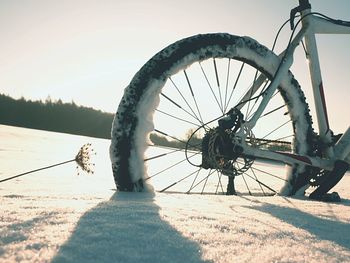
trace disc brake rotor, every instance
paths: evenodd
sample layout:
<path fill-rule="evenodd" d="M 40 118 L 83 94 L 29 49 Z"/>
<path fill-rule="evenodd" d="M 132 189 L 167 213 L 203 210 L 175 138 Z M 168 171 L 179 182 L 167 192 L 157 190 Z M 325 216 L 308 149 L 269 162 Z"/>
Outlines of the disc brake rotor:
<path fill-rule="evenodd" d="M 206 169 L 217 169 L 223 174 L 232 177 L 240 175 L 246 172 L 252 165 L 254 161 L 254 158 L 245 156 L 243 150 L 242 138 L 235 133 L 240 129 L 243 122 L 243 116 L 237 109 L 232 109 L 225 118 L 219 120 L 219 126 L 208 131 L 203 138 L 202 143 L 202 167 Z M 245 143 L 251 146 L 257 145 L 254 134 L 250 130 L 243 128 L 244 133 Z"/>

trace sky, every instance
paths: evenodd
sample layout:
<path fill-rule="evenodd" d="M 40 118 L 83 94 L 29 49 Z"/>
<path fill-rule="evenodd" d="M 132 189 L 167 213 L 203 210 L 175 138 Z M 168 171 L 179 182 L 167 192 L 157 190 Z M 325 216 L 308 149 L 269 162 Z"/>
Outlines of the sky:
<path fill-rule="evenodd" d="M 80 105 L 89 106 L 109 112 L 115 112 L 123 93 L 124 89 L 141 66 L 156 53 L 168 45 L 180 39 L 200 33 L 215 32 L 227 32 L 231 34 L 251 36 L 267 47 L 271 47 L 275 35 L 279 27 L 289 16 L 290 9 L 297 5 L 297 1 L 259 0 L 222 0 L 213 2 L 208 0 L 151 0 L 147 1 L 135 0 L 122 1 L 102 0 L 68 0 L 55 1 L 51 0 L 0 0 L 0 92 L 16 98 L 24 97 L 31 100 L 45 99 L 49 96 L 55 100 L 61 99 L 66 102 L 73 101 Z M 349 69 L 348 62 L 350 58 L 350 35 L 332 36 L 318 36 L 322 74 L 329 114 L 330 123 L 336 133 L 343 131 L 348 127 L 350 107 L 348 101 L 349 83 L 346 79 Z M 332 17 L 350 21 L 350 0 L 318 0 L 311 2 L 314 11 L 318 11 Z M 297 50 L 293 72 L 305 91 L 306 95 L 310 97 L 310 82 L 306 74 L 307 64 L 301 50 Z M 281 37 L 277 51 L 285 47 L 290 31 L 287 27 Z M 312 108 L 312 97 L 307 99 Z"/>

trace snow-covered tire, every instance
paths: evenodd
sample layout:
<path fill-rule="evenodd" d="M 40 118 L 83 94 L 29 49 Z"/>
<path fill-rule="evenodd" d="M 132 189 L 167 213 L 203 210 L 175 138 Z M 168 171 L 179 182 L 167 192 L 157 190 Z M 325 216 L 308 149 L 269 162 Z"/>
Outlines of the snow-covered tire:
<path fill-rule="evenodd" d="M 115 116 L 112 127 L 110 153 L 114 178 L 118 191 L 142 191 L 146 188 L 144 183 L 147 173 L 144 161 L 144 153 L 149 144 L 149 135 L 153 130 L 153 114 L 158 105 L 162 89 L 169 77 L 197 62 L 206 60 L 210 58 L 228 58 L 244 62 L 252 67 L 257 69 L 271 79 L 280 62 L 279 58 L 271 51 L 251 38 L 236 36 L 224 33 L 202 34 L 183 39 L 170 45 L 151 58 L 136 74 L 126 89 Z M 294 136 L 293 143 L 293 152 L 300 154 L 309 154 L 311 150 L 311 142 L 313 134 L 308 106 L 305 101 L 305 97 L 293 75 L 289 73 L 279 87 L 281 95 L 285 101 L 292 124 Z M 299 165 L 288 169 L 288 179 L 280 193 L 287 195 L 293 195 L 300 188 L 307 183 L 305 172 L 305 167 Z"/>

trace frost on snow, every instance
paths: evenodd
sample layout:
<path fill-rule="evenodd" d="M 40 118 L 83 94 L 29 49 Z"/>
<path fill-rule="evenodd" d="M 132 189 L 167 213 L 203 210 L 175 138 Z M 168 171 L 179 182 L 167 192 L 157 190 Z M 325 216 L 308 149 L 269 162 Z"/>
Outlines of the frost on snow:
<path fill-rule="evenodd" d="M 229 199 L 225 196 L 148 193 L 130 193 L 112 191 L 113 181 L 107 152 L 109 145 L 109 140 L 89 138 L 97 152 L 96 161 L 96 172 L 94 176 L 74 176 L 75 168 L 74 164 L 50 169 L 32 176 L 24 177 L 0 185 L 0 263 L 25 262 L 150 262 L 229 262 L 349 262 L 350 253 L 350 177 L 348 172 L 344 177 L 342 183 L 337 185 L 334 190 L 342 194 L 342 204 L 333 204 L 307 200 L 306 197 L 291 198 L 289 197 L 233 196 Z M 7 174 L 12 174 L 18 169 L 24 169 L 17 164 L 35 165 L 52 163 L 54 158 L 62 158 L 62 154 L 75 152 L 87 137 L 55 133 L 0 125 L 0 136 L 3 140 L 0 153 L 2 178 Z M 60 156 L 54 156 L 52 149 L 57 149 Z"/>

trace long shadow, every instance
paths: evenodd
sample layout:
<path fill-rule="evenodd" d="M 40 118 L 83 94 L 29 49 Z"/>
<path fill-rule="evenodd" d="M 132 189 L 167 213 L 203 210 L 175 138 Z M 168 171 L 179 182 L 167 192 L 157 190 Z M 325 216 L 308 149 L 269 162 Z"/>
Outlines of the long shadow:
<path fill-rule="evenodd" d="M 161 219 L 158 212 L 160 208 L 153 201 L 153 194 L 147 193 L 120 193 L 116 192 L 109 201 L 103 202 L 87 212 L 81 217 L 74 231 L 69 239 L 60 248 L 57 254 L 51 262 L 153 262 L 202 262 L 200 248 L 196 243 L 187 239 L 165 221 Z"/>
<path fill-rule="evenodd" d="M 304 212 L 299 210 L 295 208 L 291 208 L 269 204 L 265 204 L 261 206 L 249 207 L 265 213 L 271 214 L 273 216 L 298 228 L 303 229 L 314 235 L 318 238 L 322 240 L 327 240 L 339 245 L 345 248 L 350 249 L 350 224 L 318 217 Z"/>

